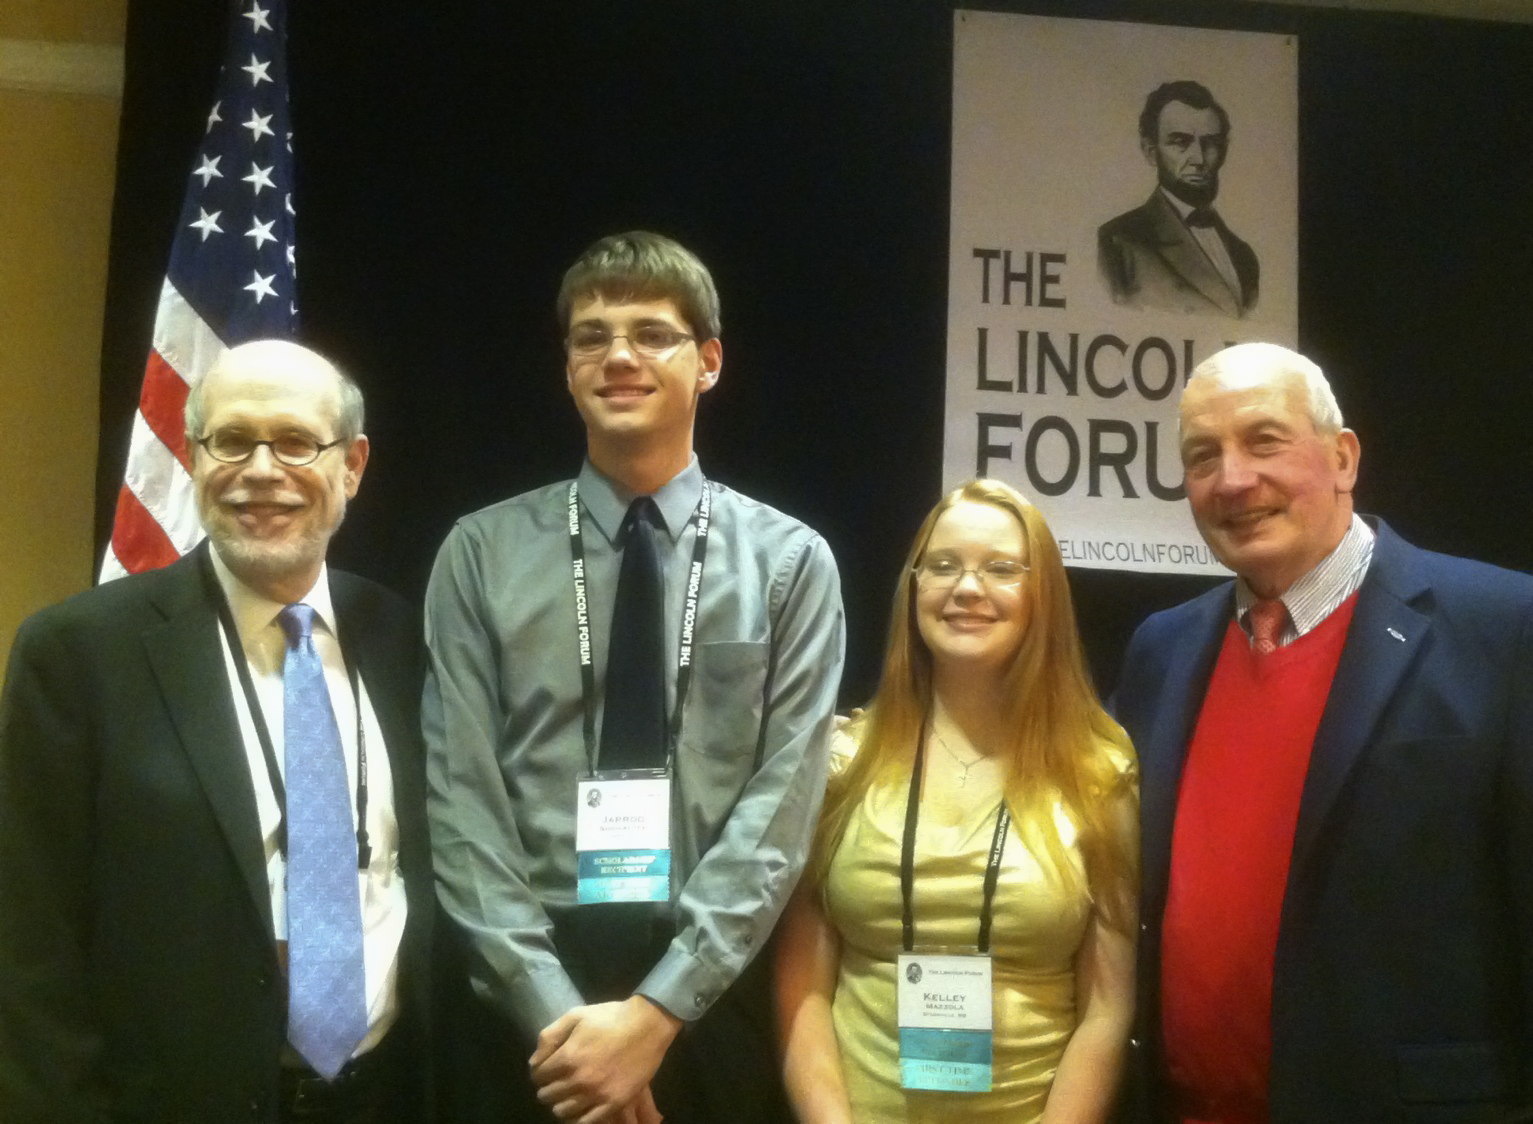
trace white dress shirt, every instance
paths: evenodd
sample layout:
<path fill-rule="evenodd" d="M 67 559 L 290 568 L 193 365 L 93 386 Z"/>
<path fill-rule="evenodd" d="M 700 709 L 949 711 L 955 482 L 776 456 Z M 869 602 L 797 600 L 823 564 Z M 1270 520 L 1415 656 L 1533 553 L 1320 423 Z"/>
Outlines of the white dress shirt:
<path fill-rule="evenodd" d="M 368 867 L 358 872 L 364 939 L 364 961 L 369 1030 L 353 1055 L 367 1051 L 380 1040 L 398 1016 L 397 984 L 399 949 L 407 915 L 404 881 L 398 869 L 398 830 L 394 810 L 392 776 L 383 735 L 364 685 L 358 680 L 367 769 L 367 833 L 372 852 Z M 232 574 L 214 549 L 210 551 L 215 570 L 231 609 L 253 685 L 273 747 L 279 771 L 285 775 L 283 670 L 287 640 L 277 619 L 284 605 L 257 594 Z M 276 843 L 280 815 L 265 759 L 226 636 L 223 644 L 227 676 L 236 707 L 262 831 L 275 935 L 279 941 L 286 941 L 286 861 Z M 350 778 L 355 825 L 357 761 L 357 707 L 341 651 L 326 569 L 322 567 L 317 583 L 300 601 L 316 610 L 312 637 L 323 667 Z"/>
<path fill-rule="evenodd" d="M 1348 529 L 1334 550 L 1310 571 L 1292 584 L 1281 596 L 1288 616 L 1277 642 L 1280 647 L 1288 645 L 1315 628 L 1359 589 L 1366 576 L 1372 557 L 1375 534 L 1359 515 L 1353 513 Z M 1253 632 L 1248 611 L 1259 599 L 1242 578 L 1237 578 L 1235 587 L 1236 617 L 1249 636 Z"/>

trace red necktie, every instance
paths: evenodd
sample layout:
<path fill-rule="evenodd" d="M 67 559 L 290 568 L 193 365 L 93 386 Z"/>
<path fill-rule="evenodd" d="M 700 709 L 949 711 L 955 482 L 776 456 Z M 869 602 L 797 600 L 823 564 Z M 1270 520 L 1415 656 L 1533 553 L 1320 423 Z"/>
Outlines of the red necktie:
<path fill-rule="evenodd" d="M 1270 655 L 1278 646 L 1278 642 L 1288 618 L 1286 607 L 1280 599 L 1256 601 L 1247 612 L 1253 639 L 1253 647 L 1259 655 Z"/>

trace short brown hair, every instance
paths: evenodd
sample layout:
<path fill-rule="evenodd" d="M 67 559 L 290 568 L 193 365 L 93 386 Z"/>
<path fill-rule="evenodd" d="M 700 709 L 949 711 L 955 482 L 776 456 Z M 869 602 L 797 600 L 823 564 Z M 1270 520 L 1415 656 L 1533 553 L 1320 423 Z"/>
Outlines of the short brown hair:
<path fill-rule="evenodd" d="M 671 299 L 699 342 L 719 337 L 721 330 L 719 299 L 709 271 L 696 256 L 671 238 L 647 231 L 632 231 L 602 238 L 587 249 L 564 275 L 555 307 L 562 330 L 567 328 L 576 299 L 599 295 L 608 300 Z"/>

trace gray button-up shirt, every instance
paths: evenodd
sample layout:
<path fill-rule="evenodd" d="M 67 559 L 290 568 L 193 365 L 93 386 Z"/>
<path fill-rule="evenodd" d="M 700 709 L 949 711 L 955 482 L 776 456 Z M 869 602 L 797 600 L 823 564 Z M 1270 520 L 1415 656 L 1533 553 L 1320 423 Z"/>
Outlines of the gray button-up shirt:
<path fill-rule="evenodd" d="M 428 589 L 425 621 L 432 659 L 423 702 L 433 846 L 442 905 L 471 939 L 475 988 L 530 1036 L 583 1000 L 556 956 L 552 920 L 577 907 L 574 838 L 577 778 L 589 767 L 584 742 L 568 520 L 568 481 L 495 504 L 459 521 L 441 548 Z M 684 1020 L 699 1017 L 736 977 L 767 937 L 802 868 L 824 786 L 830 725 L 844 653 L 844 626 L 837 569 L 825 541 L 802 523 L 711 481 L 712 513 L 688 690 L 674 765 L 672 818 L 675 940 L 637 990 Z M 579 477 L 593 659 L 600 701 L 621 551 L 614 544 L 631 496 L 586 463 Z M 657 540 L 665 573 L 668 708 L 673 701 L 680 622 L 703 478 L 696 460 L 654 496 L 665 527 Z"/>

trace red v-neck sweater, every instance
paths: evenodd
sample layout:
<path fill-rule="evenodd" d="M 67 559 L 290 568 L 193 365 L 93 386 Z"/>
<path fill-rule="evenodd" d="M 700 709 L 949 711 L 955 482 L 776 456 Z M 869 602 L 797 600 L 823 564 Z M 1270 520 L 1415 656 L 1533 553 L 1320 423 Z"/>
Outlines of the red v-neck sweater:
<path fill-rule="evenodd" d="M 1300 800 L 1315 736 L 1340 657 L 1357 597 L 1353 595 L 1310 633 L 1264 657 L 1257 654 L 1237 622 L 1229 626 L 1185 761 L 1175 820 L 1161 959 L 1162 1021 L 1167 1066 L 1178 1115 L 1187 1124 L 1263 1124 L 1267 1119 L 1272 978 L 1279 923 Z"/>

